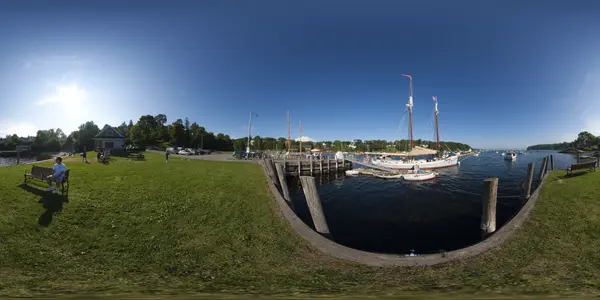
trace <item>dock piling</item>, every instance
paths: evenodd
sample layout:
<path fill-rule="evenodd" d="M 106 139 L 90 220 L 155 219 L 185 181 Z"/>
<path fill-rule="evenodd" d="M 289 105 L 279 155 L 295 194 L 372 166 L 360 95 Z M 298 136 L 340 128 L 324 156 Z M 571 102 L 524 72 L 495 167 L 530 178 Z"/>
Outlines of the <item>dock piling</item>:
<path fill-rule="evenodd" d="M 338 171 L 339 169 L 339 162 L 338 164 L 339 160 L 336 156 L 335 163 L 335 170 Z"/>
<path fill-rule="evenodd" d="M 327 169 L 328 173 L 329 173 L 331 169 L 330 164 L 330 158 L 327 158 Z"/>
<path fill-rule="evenodd" d="M 482 235 L 484 238 L 496 231 L 496 214 L 497 194 L 498 180 L 497 176 L 492 178 L 488 178 L 484 180 L 484 192 L 482 201 L 483 205 L 483 209 L 481 223 L 481 227 Z"/>
<path fill-rule="evenodd" d="M 307 203 L 316 231 L 325 236 L 329 236 L 330 234 L 329 230 L 323 211 L 320 199 L 317 190 L 316 185 L 315 178 L 310 176 L 300 176 L 300 179 Z"/>
<path fill-rule="evenodd" d="M 547 163 L 548 157 L 544 157 L 544 159 L 543 159 L 540 171 L 540 175 L 539 180 L 541 181 L 543 178 L 545 174 L 546 170 Z"/>
<path fill-rule="evenodd" d="M 313 157 L 312 154 L 309 158 L 310 166 L 310 173 L 312 177 L 313 174 Z"/>
<path fill-rule="evenodd" d="M 284 200 L 286 201 L 292 210 L 294 210 L 292 201 L 291 200 L 288 187 L 285 178 L 285 171 L 284 167 L 280 164 L 276 162 L 276 168 L 278 176 L 279 182 L 282 192 Z"/>
<path fill-rule="evenodd" d="M 531 190 L 534 173 L 534 166 L 535 166 L 534 162 L 530 162 L 528 166 L 528 175 L 525 190 L 525 199 L 529 199 L 531 195 Z"/>
<path fill-rule="evenodd" d="M 319 169 L 321 175 L 323 172 L 323 164 L 322 153 L 320 156 L 319 165 Z"/>

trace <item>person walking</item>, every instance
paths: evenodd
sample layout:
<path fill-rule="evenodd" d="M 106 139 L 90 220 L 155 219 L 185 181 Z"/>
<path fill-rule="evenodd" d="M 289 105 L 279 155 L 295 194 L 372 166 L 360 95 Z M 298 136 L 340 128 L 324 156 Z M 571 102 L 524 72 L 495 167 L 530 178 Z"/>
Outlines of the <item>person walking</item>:
<path fill-rule="evenodd" d="M 82 156 L 83 162 L 88 163 L 87 156 L 87 149 L 85 145 L 83 148 L 83 151 Z"/>
<path fill-rule="evenodd" d="M 167 163 L 168 163 L 169 155 L 169 151 L 165 151 L 165 158 Z"/>

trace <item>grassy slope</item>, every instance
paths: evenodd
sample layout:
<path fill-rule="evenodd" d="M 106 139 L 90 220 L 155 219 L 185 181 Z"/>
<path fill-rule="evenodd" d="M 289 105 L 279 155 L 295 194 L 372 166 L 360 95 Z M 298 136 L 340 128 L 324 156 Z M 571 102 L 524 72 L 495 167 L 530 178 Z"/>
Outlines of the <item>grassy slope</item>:
<path fill-rule="evenodd" d="M 552 172 L 549 184 L 544 188 L 533 218 L 518 235 L 501 248 L 467 261 L 433 268 L 369 268 L 325 257 L 294 235 L 277 213 L 276 206 L 266 187 L 264 176 L 257 165 L 185 160 L 172 157 L 167 165 L 160 154 L 148 153 L 145 163 L 116 158 L 110 165 L 66 161 L 73 177 L 69 200 L 51 221 L 45 208 L 56 209 L 61 198 L 20 188 L 23 170 L 30 166 L 0 168 L 0 245 L 0 295 L 79 292 L 156 292 L 160 293 L 229 292 L 349 294 L 396 293 L 412 291 L 500 292 L 507 293 L 540 292 L 600 292 L 600 171 L 568 179 L 559 179 L 565 172 Z"/>

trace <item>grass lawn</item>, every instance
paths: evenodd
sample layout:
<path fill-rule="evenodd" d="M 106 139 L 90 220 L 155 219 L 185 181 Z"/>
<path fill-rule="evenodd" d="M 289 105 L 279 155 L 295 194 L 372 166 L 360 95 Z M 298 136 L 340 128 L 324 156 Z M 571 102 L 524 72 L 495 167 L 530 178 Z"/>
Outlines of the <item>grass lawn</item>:
<path fill-rule="evenodd" d="M 399 295 L 429 293 L 575 293 L 600 294 L 600 171 L 561 180 L 564 171 L 552 172 L 531 220 L 501 248 L 466 261 L 435 267 L 404 268 L 398 267 L 372 268 L 330 258 L 313 249 L 292 233 L 287 224 L 279 215 L 275 203 L 266 186 L 266 180 L 258 165 L 172 158 L 165 164 L 162 154 L 146 153 L 147 161 L 132 161 L 117 157 L 107 165 L 96 163 L 90 152 L 90 164 L 81 163 L 79 159 L 68 159 L 65 163 L 71 170 L 71 186 L 67 203 L 65 198 L 41 192 L 45 187 L 39 180 L 29 188 L 21 188 L 24 170 L 32 168 L 28 165 L 0 168 L 0 295 L 16 296 L 50 294 L 114 293 L 135 295 L 146 294 L 239 293 L 333 295 Z"/>

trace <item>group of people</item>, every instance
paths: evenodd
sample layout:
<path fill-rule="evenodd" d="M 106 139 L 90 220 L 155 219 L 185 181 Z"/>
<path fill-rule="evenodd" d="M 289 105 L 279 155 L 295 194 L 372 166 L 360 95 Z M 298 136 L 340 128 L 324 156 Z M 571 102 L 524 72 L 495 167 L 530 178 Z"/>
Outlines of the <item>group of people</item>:
<path fill-rule="evenodd" d="M 96 150 L 97 154 L 97 161 L 99 161 L 104 162 L 108 160 L 110 156 L 110 149 L 97 148 Z"/>

